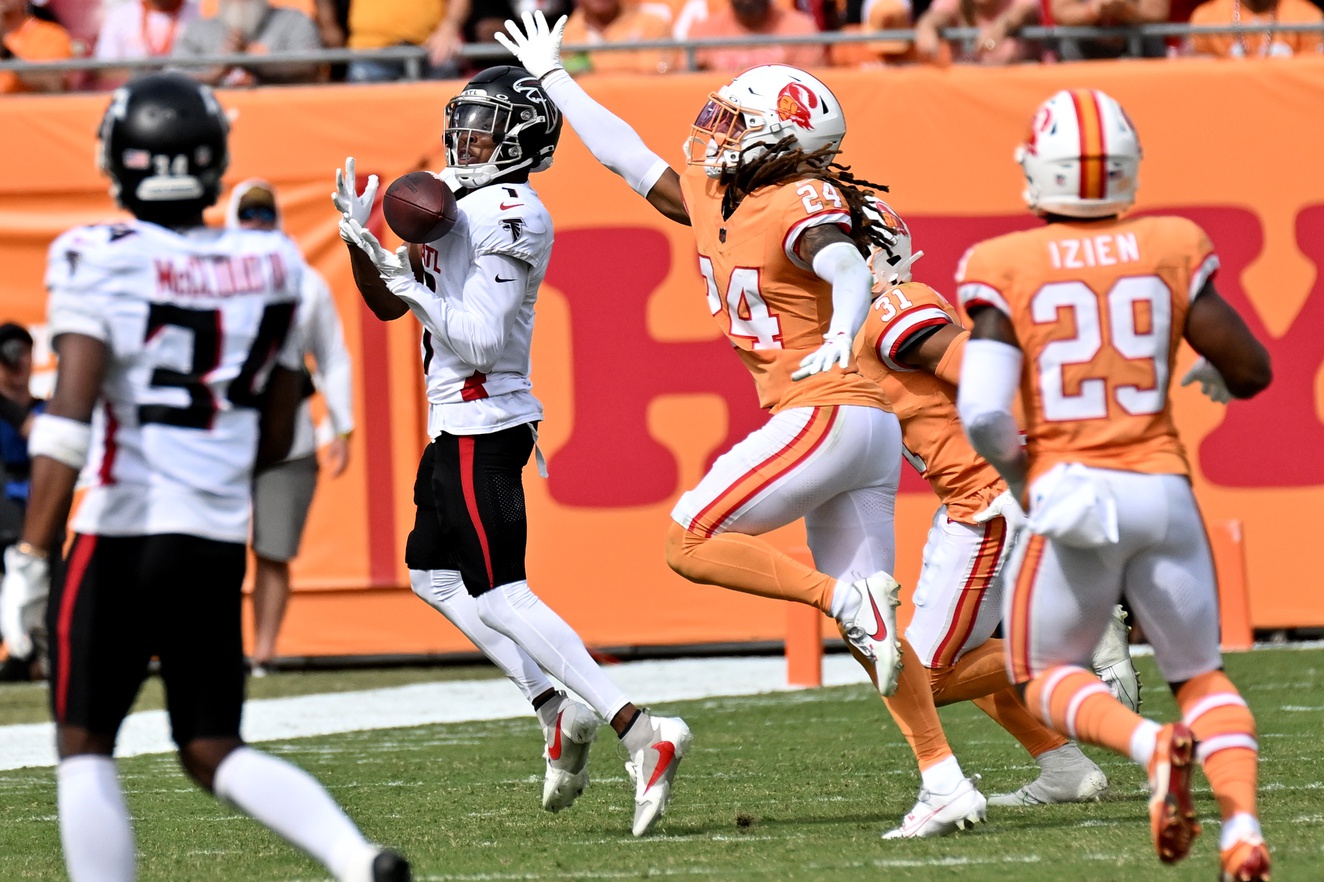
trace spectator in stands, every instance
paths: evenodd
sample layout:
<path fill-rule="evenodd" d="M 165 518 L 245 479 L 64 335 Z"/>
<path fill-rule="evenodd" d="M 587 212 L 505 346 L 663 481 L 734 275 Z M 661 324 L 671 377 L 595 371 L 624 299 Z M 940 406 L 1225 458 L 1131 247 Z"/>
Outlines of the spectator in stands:
<path fill-rule="evenodd" d="M 377 49 L 405 45 L 422 46 L 428 51 L 422 76 L 429 79 L 457 78 L 462 66 L 455 52 L 462 43 L 461 31 L 470 11 L 470 0 L 352 0 L 349 13 L 349 47 L 356 49 Z M 404 63 L 372 60 L 354 60 L 348 66 L 347 79 L 351 82 L 378 82 L 398 80 L 405 75 Z"/>
<path fill-rule="evenodd" d="M 643 3 L 638 0 L 580 0 L 567 21 L 563 42 L 568 45 L 666 40 L 671 38 L 671 23 L 668 8 L 664 5 Z M 563 60 L 564 67 L 573 74 L 585 72 L 616 73 L 660 73 L 675 69 L 677 62 L 676 52 L 668 50 L 634 50 L 628 51 L 580 53 L 567 55 Z"/>
<path fill-rule="evenodd" d="M 253 490 L 252 546 L 255 558 L 253 605 L 256 637 L 252 657 L 253 674 L 262 676 L 270 669 L 290 590 L 290 562 L 297 554 L 319 472 L 316 435 L 308 400 L 315 388 L 323 393 L 331 431 L 323 449 L 325 469 L 333 479 L 343 473 L 349 462 L 349 437 L 353 429 L 352 366 L 331 291 L 320 273 L 310 270 L 304 274 L 297 315 L 297 328 L 304 353 L 312 356 L 317 370 L 306 377 L 304 397 L 297 415 L 293 441 L 285 460 L 255 474 Z M 226 226 L 248 229 L 279 230 L 282 224 L 273 186 L 263 180 L 251 179 L 237 184 L 230 197 Z"/>
<path fill-rule="evenodd" d="M 172 56 L 175 60 L 230 54 L 264 55 L 274 53 L 313 51 L 321 48 L 317 27 L 307 15 L 290 8 L 272 6 L 265 0 L 220 0 L 216 17 L 196 20 L 185 28 L 175 43 Z M 227 87 L 315 81 L 320 77 L 321 66 L 315 62 L 272 65 L 193 67 L 183 69 L 193 78 L 209 85 Z"/>
<path fill-rule="evenodd" d="M 0 60 L 51 61 L 71 58 L 74 53 L 70 36 L 59 24 L 38 19 L 32 15 L 27 0 L 0 0 Z M 17 73 L 3 70 L 0 74 L 0 94 L 20 92 L 56 92 L 66 90 L 70 78 L 64 73 Z"/>
<path fill-rule="evenodd" d="M 1234 58 L 1255 56 L 1266 57 L 1283 57 L 1324 52 L 1324 36 L 1319 32 L 1263 32 L 1240 34 L 1209 34 L 1192 36 L 1187 43 L 1187 54 Z M 1210 0 L 1194 9 L 1190 21 L 1191 25 L 1257 24 L 1280 23 L 1324 23 L 1324 12 L 1306 0 Z"/>
<path fill-rule="evenodd" d="M 761 36 L 802 36 L 816 34 L 818 30 L 812 17 L 795 9 L 786 9 L 769 0 L 730 0 L 730 4 L 690 27 L 689 37 L 696 40 L 718 38 Z M 738 72 L 757 65 L 779 63 L 801 68 L 820 67 L 828 62 L 823 45 L 807 44 L 779 44 L 742 47 L 737 46 L 701 49 L 696 54 L 697 65 L 702 69 Z"/>
<path fill-rule="evenodd" d="M 866 43 L 838 43 L 831 46 L 828 53 L 833 66 L 854 67 L 909 61 L 915 58 L 911 42 L 907 40 L 879 40 Z M 910 29 L 912 24 L 911 5 L 907 0 L 865 0 L 858 10 L 859 22 L 850 21 L 857 15 L 851 6 L 842 13 L 847 22 L 840 29 L 844 33 Z"/>
<path fill-rule="evenodd" d="M 523 12 L 541 10 L 550 22 L 555 22 L 564 15 L 570 14 L 574 5 L 572 0 L 471 0 L 469 13 L 463 29 L 465 40 L 471 43 L 489 45 L 494 48 L 500 48 L 493 37 L 497 33 L 504 33 L 504 22 L 508 19 L 520 20 Z M 506 64 L 518 66 L 518 61 L 511 55 L 505 54 L 486 57 L 474 65 L 478 68 Z M 655 3 L 648 3 L 649 7 L 660 5 Z"/>
<path fill-rule="evenodd" d="M 1066 26 L 1093 26 L 1106 27 L 1125 26 L 1168 22 L 1171 8 L 1170 0 L 1048 0 L 1048 10 L 1051 15 L 1051 24 Z M 1133 41 L 1127 38 L 1071 39 L 1058 40 L 1056 50 L 1059 59 L 1066 61 L 1112 58 L 1134 55 Z M 1164 57 L 1167 53 L 1166 42 L 1160 37 L 1148 37 L 1139 41 L 1139 57 Z"/>
<path fill-rule="evenodd" d="M 34 415 L 44 410 L 46 402 L 33 397 L 30 389 L 33 363 L 33 337 L 23 325 L 10 321 L 0 325 L 0 485 L 0 549 L 19 542 L 29 495 L 31 466 L 27 441 Z M 42 673 L 46 642 L 43 628 L 34 633 L 35 651 L 25 659 L 9 655 L 0 666 L 0 681 L 26 681 Z"/>
<path fill-rule="evenodd" d="M 94 57 L 105 60 L 158 58 L 166 59 L 171 56 L 177 36 L 188 25 L 202 18 L 197 0 L 137 0 L 137 2 L 123 2 L 113 6 L 106 13 L 97 41 Z M 97 85 L 101 88 L 113 88 L 128 80 L 131 72 L 105 70 L 97 76 Z M 134 72 L 144 72 L 141 68 Z"/>
<path fill-rule="evenodd" d="M 942 63 L 950 59 L 960 62 L 997 65 L 1036 60 L 1041 52 L 1037 44 L 1014 36 L 1021 27 L 1037 23 L 1040 17 L 1040 0 L 935 0 L 916 23 L 915 52 L 919 60 Z M 961 44 L 949 48 L 939 36 L 939 30 L 950 27 L 977 27 L 979 32 L 972 49 L 968 50 Z"/>

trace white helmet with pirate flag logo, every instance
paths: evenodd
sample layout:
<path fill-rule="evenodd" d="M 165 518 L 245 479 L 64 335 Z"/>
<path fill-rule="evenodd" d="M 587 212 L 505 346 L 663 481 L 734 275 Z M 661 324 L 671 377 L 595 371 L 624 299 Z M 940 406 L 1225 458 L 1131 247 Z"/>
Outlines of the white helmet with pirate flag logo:
<path fill-rule="evenodd" d="M 1117 214 L 1134 204 L 1139 166 L 1142 153 L 1135 128 L 1117 101 L 1099 90 L 1078 89 L 1060 91 L 1037 108 L 1026 142 L 1017 148 L 1015 157 L 1025 173 L 1027 184 L 1023 196 L 1031 211 L 1081 218 L 1097 218 Z"/>
<path fill-rule="evenodd" d="M 883 231 L 882 243 L 874 246 L 867 261 L 876 282 L 890 287 L 911 281 L 911 267 L 923 255 L 924 251 L 913 251 L 912 235 L 907 224 L 887 203 L 872 194 L 864 200 L 863 211 L 870 223 Z"/>
<path fill-rule="evenodd" d="M 824 83 L 806 72 L 786 65 L 770 64 L 749 69 L 710 95 L 694 124 L 686 148 L 688 163 L 704 166 L 712 178 L 763 155 L 776 144 L 791 139 L 783 149 L 801 149 L 809 154 L 825 147 L 830 149 L 829 161 L 834 158 L 846 133 L 844 114 L 837 99 Z"/>

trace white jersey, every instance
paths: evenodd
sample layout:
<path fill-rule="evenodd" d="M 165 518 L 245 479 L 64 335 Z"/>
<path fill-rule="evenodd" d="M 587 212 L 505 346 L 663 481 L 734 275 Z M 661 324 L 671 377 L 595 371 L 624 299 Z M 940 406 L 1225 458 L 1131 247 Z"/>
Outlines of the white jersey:
<path fill-rule="evenodd" d="M 93 446 L 79 482 L 89 488 L 72 523 L 78 533 L 127 536 L 179 533 L 230 542 L 248 541 L 251 483 L 259 431 L 259 399 L 275 363 L 297 371 L 303 362 L 296 334 L 291 333 L 305 264 L 295 245 L 282 233 L 202 228 L 177 233 L 150 223 L 138 222 L 75 228 L 59 237 L 50 248 L 46 279 L 51 337 L 71 332 L 99 339 L 108 346 L 110 357 L 92 424 Z"/>
<path fill-rule="evenodd" d="M 535 302 L 549 262 L 553 240 L 553 221 L 535 191 L 526 183 L 495 184 L 470 192 L 458 201 L 460 212 L 457 224 L 446 236 L 420 248 L 426 286 L 450 304 L 491 323 L 501 322 L 504 344 L 495 364 L 485 370 L 467 361 L 433 329 L 424 329 L 422 352 L 429 405 L 429 437 L 445 432 L 456 434 L 484 434 L 542 419 L 542 406 L 531 391 L 531 348 Z M 475 278 L 481 272 L 477 258 L 495 253 L 527 263 L 529 271 L 521 300 L 509 311 L 490 310 L 473 299 L 487 296 L 486 283 L 502 281 Z"/>

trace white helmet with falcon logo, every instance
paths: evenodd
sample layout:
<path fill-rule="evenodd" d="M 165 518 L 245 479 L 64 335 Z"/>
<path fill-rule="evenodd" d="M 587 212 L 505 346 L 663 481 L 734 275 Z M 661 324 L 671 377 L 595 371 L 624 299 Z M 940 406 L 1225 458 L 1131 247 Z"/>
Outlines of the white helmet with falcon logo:
<path fill-rule="evenodd" d="M 1016 151 L 1015 158 L 1024 171 L 1027 183 L 1023 196 L 1032 212 L 1080 218 L 1097 218 L 1121 213 L 1135 202 L 1138 168 L 1142 153 L 1135 128 L 1117 101 L 1099 90 L 1078 89 L 1058 92 L 1040 106 L 1034 116 L 1028 138 Z"/>
<path fill-rule="evenodd" d="M 798 148 L 810 153 L 826 147 L 832 151 L 827 160 L 834 158 L 846 133 L 844 114 L 835 96 L 819 79 L 803 71 L 786 65 L 770 64 L 751 68 L 711 94 L 697 117 L 685 146 L 689 164 L 704 166 L 711 177 L 718 177 L 725 171 L 764 155 L 770 148 L 789 137 L 789 149 Z"/>

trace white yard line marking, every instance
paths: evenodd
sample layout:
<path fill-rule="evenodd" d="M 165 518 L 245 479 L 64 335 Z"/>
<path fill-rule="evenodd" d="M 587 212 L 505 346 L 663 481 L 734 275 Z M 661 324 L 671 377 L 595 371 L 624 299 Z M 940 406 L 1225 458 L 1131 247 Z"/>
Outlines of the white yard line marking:
<path fill-rule="evenodd" d="M 250 701 L 246 704 L 242 734 L 250 742 L 276 741 L 348 732 L 533 716 L 528 704 L 508 680 L 488 680 L 417 684 L 381 689 Z M 689 659 L 625 663 L 609 667 L 609 674 L 636 703 L 647 704 L 787 691 L 785 661 L 778 657 Z M 0 771 L 56 764 L 52 723 L 0 726 Z M 131 715 L 125 722 L 118 739 L 117 757 L 173 752 L 165 711 L 148 711 Z M 824 658 L 824 684 L 830 686 L 867 683 L 863 670 L 847 655 L 831 655 Z"/>

